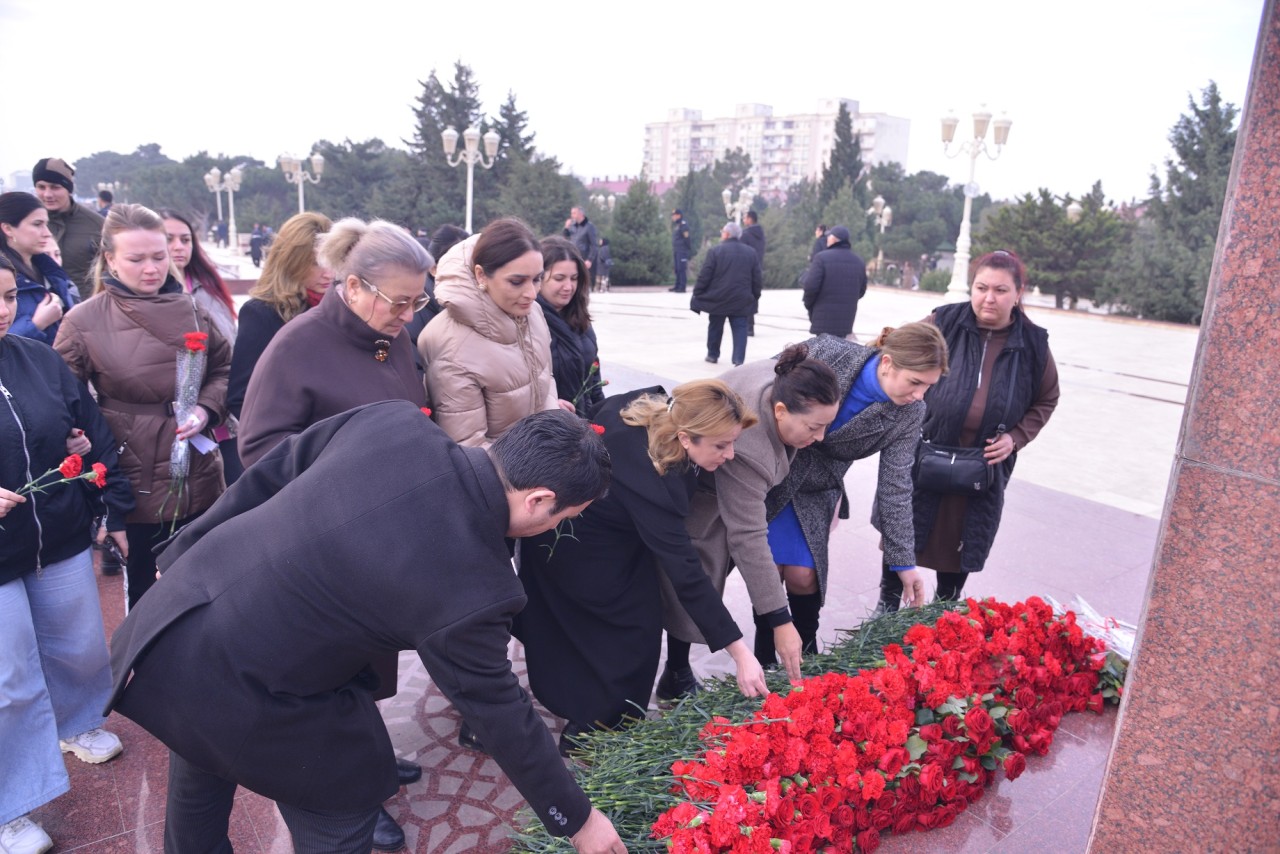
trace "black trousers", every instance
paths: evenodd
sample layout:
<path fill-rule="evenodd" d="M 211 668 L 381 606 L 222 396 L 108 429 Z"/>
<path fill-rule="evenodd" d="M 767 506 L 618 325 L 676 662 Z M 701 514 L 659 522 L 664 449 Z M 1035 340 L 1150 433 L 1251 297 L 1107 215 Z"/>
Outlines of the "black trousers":
<path fill-rule="evenodd" d="M 125 571 L 125 578 L 128 609 L 132 609 L 145 592 L 155 583 L 156 557 L 152 549 L 169 537 L 171 528 L 179 529 L 199 516 L 199 513 L 178 521 L 173 527 L 168 523 L 126 523 L 126 533 L 129 549 Z"/>
<path fill-rule="evenodd" d="M 164 841 L 165 854 L 232 854 L 233 850 L 228 834 L 229 819 L 237 784 L 199 769 L 171 750 Z M 374 829 L 378 813 L 377 809 L 347 813 L 321 813 L 278 802 L 277 806 L 290 832 L 296 854 L 367 854 L 371 849 Z"/>
<path fill-rule="evenodd" d="M 687 269 L 689 261 L 687 257 L 683 258 L 678 256 L 674 258 L 675 288 L 676 292 L 685 292 L 687 285 Z"/>

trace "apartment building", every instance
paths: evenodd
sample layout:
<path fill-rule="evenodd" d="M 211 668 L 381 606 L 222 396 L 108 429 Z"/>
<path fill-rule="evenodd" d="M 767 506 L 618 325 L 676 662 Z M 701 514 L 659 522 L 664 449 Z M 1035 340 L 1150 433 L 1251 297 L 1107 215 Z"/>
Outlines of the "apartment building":
<path fill-rule="evenodd" d="M 710 165 L 728 149 L 741 148 L 751 157 L 753 185 L 756 193 L 772 200 L 784 198 L 787 188 L 806 177 L 817 180 L 830 157 L 834 142 L 834 126 L 841 102 L 849 109 L 865 163 L 906 162 L 910 120 L 881 113 L 862 113 L 855 99 L 832 98 L 818 100 L 816 111 L 775 117 L 772 106 L 760 104 L 737 104 L 733 116 L 704 120 L 700 110 L 677 108 L 669 110 L 666 121 L 645 124 L 644 171 L 651 181 L 674 181 L 691 170 Z"/>

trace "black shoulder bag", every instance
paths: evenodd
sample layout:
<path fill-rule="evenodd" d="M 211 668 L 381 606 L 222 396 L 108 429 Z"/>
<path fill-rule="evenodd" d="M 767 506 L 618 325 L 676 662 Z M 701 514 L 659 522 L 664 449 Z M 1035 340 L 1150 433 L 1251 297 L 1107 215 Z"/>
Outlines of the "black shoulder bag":
<path fill-rule="evenodd" d="M 985 447 L 963 447 L 939 445 L 924 439 L 922 435 L 916 451 L 916 459 L 913 468 L 913 481 L 917 489 L 948 494 L 974 495 L 983 493 L 990 489 L 995 475 L 994 466 L 988 465 L 984 455 Z M 1004 422 L 1008 420 L 1014 384 L 1011 378 L 1004 413 Z M 996 437 L 1006 432 L 1006 422 L 998 425 Z M 1015 353 L 1014 375 L 1017 368 Z"/>

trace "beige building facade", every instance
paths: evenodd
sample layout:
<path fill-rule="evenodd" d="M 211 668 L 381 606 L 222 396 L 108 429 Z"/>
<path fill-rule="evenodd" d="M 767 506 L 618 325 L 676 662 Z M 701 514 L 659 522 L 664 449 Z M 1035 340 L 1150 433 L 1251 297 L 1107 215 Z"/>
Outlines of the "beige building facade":
<path fill-rule="evenodd" d="M 703 120 L 701 111 L 679 107 L 669 110 L 666 121 L 645 124 L 644 171 L 650 181 L 674 181 L 694 169 L 709 166 L 728 149 L 742 148 L 752 159 L 752 190 L 773 201 L 785 197 L 787 188 L 805 178 L 818 179 L 832 152 L 836 117 L 842 102 L 850 112 L 866 165 L 891 161 L 906 165 L 910 120 L 881 113 L 861 113 L 859 101 L 843 98 L 819 99 L 814 112 L 775 116 L 771 106 L 762 104 L 737 104 L 732 116 Z"/>

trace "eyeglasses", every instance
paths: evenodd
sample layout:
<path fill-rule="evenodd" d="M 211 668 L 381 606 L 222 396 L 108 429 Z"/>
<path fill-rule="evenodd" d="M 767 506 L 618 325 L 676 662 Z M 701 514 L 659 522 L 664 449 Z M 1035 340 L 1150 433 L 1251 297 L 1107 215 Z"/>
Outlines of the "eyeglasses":
<path fill-rule="evenodd" d="M 361 283 L 378 297 L 387 303 L 395 314 L 403 312 L 405 308 L 412 307 L 414 312 L 420 311 L 430 303 L 431 295 L 424 293 L 419 297 L 412 299 L 394 300 L 383 293 L 375 286 L 362 277 L 358 277 Z"/>

